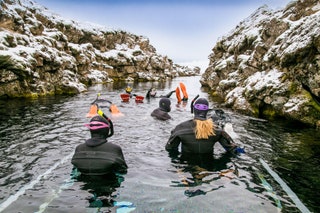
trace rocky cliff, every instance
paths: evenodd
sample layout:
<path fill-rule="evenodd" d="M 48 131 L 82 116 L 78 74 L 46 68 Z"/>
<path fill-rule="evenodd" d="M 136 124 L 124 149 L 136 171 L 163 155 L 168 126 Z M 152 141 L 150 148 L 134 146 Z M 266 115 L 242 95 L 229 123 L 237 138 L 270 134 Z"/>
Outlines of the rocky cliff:
<path fill-rule="evenodd" d="M 261 7 L 249 17 L 241 22 L 228 34 L 219 39 L 212 50 L 209 65 L 201 79 L 201 84 L 211 88 L 212 94 L 223 99 L 227 106 L 252 116 L 268 118 L 284 117 L 315 126 L 320 126 L 320 13 L 320 2 L 316 0 L 300 0 L 289 3 L 283 10 L 273 11 L 266 6 Z"/>
<path fill-rule="evenodd" d="M 24 0 L 0 0 L 0 98 L 34 96 L 50 94 L 77 93 L 85 91 L 89 84 L 109 82 L 116 80 L 124 80 L 157 81 L 184 75 L 194 75 L 200 72 L 199 67 L 191 68 L 174 64 L 172 60 L 166 56 L 159 55 L 146 37 L 135 35 L 129 32 L 112 30 L 101 26 L 95 26 L 64 19 L 32 1 Z"/>

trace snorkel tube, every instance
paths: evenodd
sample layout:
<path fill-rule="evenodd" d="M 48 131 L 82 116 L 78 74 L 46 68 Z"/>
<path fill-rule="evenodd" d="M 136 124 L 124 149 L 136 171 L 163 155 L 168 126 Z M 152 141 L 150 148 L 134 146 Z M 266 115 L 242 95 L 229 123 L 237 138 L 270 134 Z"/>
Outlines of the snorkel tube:
<path fill-rule="evenodd" d="M 106 99 L 102 99 L 100 98 L 101 94 L 99 93 L 98 93 L 96 98 L 91 104 L 92 107 L 95 107 L 93 106 L 98 104 L 96 103 L 107 103 L 110 105 L 104 106 L 100 106 L 98 107 L 105 108 L 109 108 L 109 111 L 113 114 L 120 114 L 120 111 L 116 105 L 112 102 Z M 94 109 L 91 110 L 94 111 Z"/>
<path fill-rule="evenodd" d="M 107 137 L 111 137 L 114 133 L 114 130 L 113 123 L 110 118 L 105 115 L 101 109 L 99 109 L 97 113 L 102 117 L 106 119 L 109 123 L 110 127 L 110 132 Z"/>
<path fill-rule="evenodd" d="M 199 96 L 199 93 L 191 102 L 190 106 L 191 108 L 191 114 L 193 114 L 194 104 L 194 103 Z"/>

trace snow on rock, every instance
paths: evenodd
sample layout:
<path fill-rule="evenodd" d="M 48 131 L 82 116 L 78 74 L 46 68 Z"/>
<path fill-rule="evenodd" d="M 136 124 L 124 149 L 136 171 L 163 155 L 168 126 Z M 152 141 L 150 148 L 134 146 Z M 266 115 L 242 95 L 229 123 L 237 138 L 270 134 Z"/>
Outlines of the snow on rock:
<path fill-rule="evenodd" d="M 253 116 L 270 118 L 279 116 L 300 121 L 310 125 L 318 125 L 320 120 L 320 77 L 320 2 L 316 0 L 298 0 L 291 2 L 283 9 L 276 11 L 271 10 L 266 5 L 261 7 L 241 22 L 231 31 L 217 41 L 209 57 L 210 61 L 209 66 L 203 74 L 200 81 L 202 85 L 210 87 L 213 95 L 219 96 L 225 100 L 225 104 L 234 109 Z"/>
<path fill-rule="evenodd" d="M 88 85 L 95 83 L 106 83 L 115 80 L 123 80 L 130 79 L 147 81 L 152 80 L 159 81 L 183 75 L 194 75 L 199 74 L 198 69 L 176 65 L 168 57 L 157 54 L 156 50 L 149 42 L 148 38 L 120 30 L 116 30 L 91 23 L 80 23 L 63 18 L 31 0 L 0 0 L 0 84 L 0 98 L 7 97 L 20 97 L 66 93 L 77 93 L 85 91 Z"/>

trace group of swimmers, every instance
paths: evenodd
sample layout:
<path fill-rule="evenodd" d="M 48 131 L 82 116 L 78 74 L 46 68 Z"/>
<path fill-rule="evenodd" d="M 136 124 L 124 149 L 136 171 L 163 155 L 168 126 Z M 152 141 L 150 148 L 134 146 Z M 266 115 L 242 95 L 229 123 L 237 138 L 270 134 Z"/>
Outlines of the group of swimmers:
<path fill-rule="evenodd" d="M 243 153 L 244 150 L 235 144 L 235 143 L 228 133 L 222 128 L 216 125 L 213 117 L 207 116 L 210 110 L 208 101 L 204 98 L 199 98 L 192 102 L 192 111 L 194 115 L 193 119 L 185 121 L 177 125 L 172 131 L 164 148 L 170 153 L 180 153 L 185 156 L 192 155 L 213 155 L 215 142 L 219 142 L 228 153 L 235 154 Z M 127 173 L 127 164 L 125 160 L 124 155 L 120 146 L 107 140 L 113 135 L 113 123 L 98 107 L 96 113 L 91 119 L 89 123 L 84 125 L 90 130 L 91 137 L 81 144 L 77 146 L 71 161 L 75 168 L 81 172 L 81 175 L 90 175 L 99 176 L 117 173 L 123 174 Z M 160 120 L 168 120 L 172 117 L 167 113 L 171 111 L 171 102 L 169 98 L 175 91 L 172 91 L 164 97 L 160 97 L 159 103 L 159 107 L 152 112 L 150 115 Z M 155 93 L 150 89 L 146 94 L 155 97 Z"/>

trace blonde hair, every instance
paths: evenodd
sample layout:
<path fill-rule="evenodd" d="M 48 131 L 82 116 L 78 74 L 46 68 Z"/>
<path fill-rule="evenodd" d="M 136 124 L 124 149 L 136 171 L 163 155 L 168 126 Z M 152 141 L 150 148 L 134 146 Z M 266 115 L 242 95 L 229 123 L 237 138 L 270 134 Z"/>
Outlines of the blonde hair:
<path fill-rule="evenodd" d="M 215 126 L 212 120 L 212 119 L 203 120 L 199 120 L 195 119 L 194 121 L 196 125 L 195 126 L 194 132 L 195 132 L 196 139 L 208 139 L 210 135 L 211 136 L 214 136 L 215 134 L 214 129 L 215 131 Z"/>

